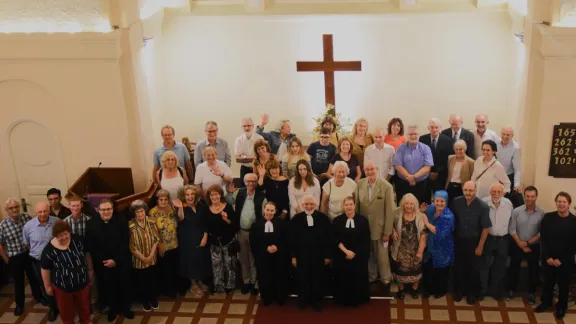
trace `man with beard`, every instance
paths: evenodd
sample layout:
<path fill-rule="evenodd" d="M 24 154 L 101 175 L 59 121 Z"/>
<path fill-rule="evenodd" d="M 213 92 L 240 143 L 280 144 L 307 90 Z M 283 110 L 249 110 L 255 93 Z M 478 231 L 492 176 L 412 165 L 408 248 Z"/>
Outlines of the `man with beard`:
<path fill-rule="evenodd" d="M 245 175 L 252 172 L 252 160 L 255 158 L 254 153 L 254 143 L 258 140 L 263 138 L 261 135 L 254 133 L 254 124 L 251 118 L 247 117 L 242 119 L 242 124 L 243 134 L 237 137 L 235 141 L 234 150 L 236 162 L 240 164 L 240 179 L 244 179 Z M 244 187 L 244 182 L 240 185 Z"/>
<path fill-rule="evenodd" d="M 291 262 L 293 267 L 296 268 L 296 278 L 298 289 L 299 306 L 301 310 L 311 304 L 316 311 L 322 311 L 323 287 L 327 274 L 326 267 L 331 261 L 331 253 L 334 248 L 334 244 L 331 240 L 331 224 L 328 216 L 316 210 L 317 204 L 316 198 L 312 196 L 307 196 L 302 199 L 301 205 L 304 211 L 295 215 L 291 220 L 289 226 L 289 231 Z"/>

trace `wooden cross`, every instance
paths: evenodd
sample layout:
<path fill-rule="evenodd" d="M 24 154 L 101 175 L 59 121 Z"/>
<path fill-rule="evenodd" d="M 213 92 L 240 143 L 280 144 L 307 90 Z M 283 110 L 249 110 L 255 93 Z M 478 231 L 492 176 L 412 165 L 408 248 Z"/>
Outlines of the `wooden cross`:
<path fill-rule="evenodd" d="M 324 72 L 325 102 L 326 105 L 331 104 L 335 106 L 335 94 L 334 71 L 361 71 L 361 61 L 334 61 L 333 44 L 333 35 L 329 34 L 330 35 L 323 35 L 323 61 L 300 61 L 296 62 L 297 66 L 297 72 Z"/>

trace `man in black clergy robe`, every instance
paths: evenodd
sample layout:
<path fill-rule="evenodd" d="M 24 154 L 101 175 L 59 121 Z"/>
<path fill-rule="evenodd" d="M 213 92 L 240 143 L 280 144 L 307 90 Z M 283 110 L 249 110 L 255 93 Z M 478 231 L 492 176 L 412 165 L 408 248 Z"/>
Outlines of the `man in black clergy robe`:
<path fill-rule="evenodd" d="M 129 245 L 129 237 L 128 224 L 125 218 L 119 215 L 114 215 L 113 205 L 110 200 L 105 199 L 100 202 L 99 207 L 100 217 L 91 218 L 87 224 L 85 239 L 86 250 L 92 258 L 97 279 L 99 303 L 101 307 L 109 307 L 108 322 L 114 321 L 119 313 L 128 319 L 134 319 L 134 314 L 131 310 L 131 296 L 130 273 L 132 266 Z"/>
<path fill-rule="evenodd" d="M 331 239 L 331 224 L 329 218 L 324 214 L 316 210 L 318 202 L 313 196 L 307 196 L 302 199 L 301 205 L 304 211 L 295 215 L 290 222 L 289 230 L 290 246 L 290 250 L 292 266 L 296 268 L 296 279 L 298 291 L 299 305 L 299 309 L 304 309 L 307 305 L 312 305 L 316 311 L 322 311 L 323 287 L 327 274 L 327 265 L 331 263 L 332 252 L 334 245 Z"/>

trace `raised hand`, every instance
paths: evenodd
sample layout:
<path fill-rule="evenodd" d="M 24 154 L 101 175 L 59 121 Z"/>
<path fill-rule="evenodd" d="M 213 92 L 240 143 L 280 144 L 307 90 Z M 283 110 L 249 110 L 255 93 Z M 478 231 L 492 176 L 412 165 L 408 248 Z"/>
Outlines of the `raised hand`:
<path fill-rule="evenodd" d="M 265 176 L 266 172 L 266 170 L 265 166 L 260 164 L 260 165 L 257 166 L 257 169 L 259 177 L 261 177 Z"/>
<path fill-rule="evenodd" d="M 223 173 L 221 172 L 220 168 L 217 163 L 215 166 L 211 167 L 211 171 L 214 175 L 218 176 L 222 176 Z"/>
<path fill-rule="evenodd" d="M 177 208 L 181 208 L 183 207 L 183 203 L 179 199 L 176 199 L 172 200 L 172 205 Z"/>
<path fill-rule="evenodd" d="M 429 205 L 425 202 L 423 202 L 420 206 L 420 210 L 421 212 L 425 212 L 427 209 Z"/>
<path fill-rule="evenodd" d="M 269 120 L 269 115 L 266 113 L 262 115 L 261 122 L 261 126 L 266 126 L 264 125 L 268 124 Z"/>

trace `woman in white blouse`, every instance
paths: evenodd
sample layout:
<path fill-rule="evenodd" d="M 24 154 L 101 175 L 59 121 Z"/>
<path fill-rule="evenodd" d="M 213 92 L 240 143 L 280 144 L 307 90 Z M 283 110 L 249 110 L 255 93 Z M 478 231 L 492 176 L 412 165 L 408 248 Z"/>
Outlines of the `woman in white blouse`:
<path fill-rule="evenodd" d="M 487 140 L 482 143 L 482 152 L 483 156 L 477 159 L 474 164 L 474 169 L 471 180 L 476 182 L 477 190 L 476 196 L 481 199 L 489 196 L 490 188 L 491 184 L 500 183 L 503 185 L 505 192 L 510 192 L 510 181 L 503 166 L 496 160 L 497 144 L 491 140 Z"/>
<path fill-rule="evenodd" d="M 172 151 L 166 151 L 162 156 L 161 160 L 161 164 L 162 168 L 157 171 L 156 176 L 156 183 L 160 184 L 161 188 L 168 191 L 171 197 L 175 197 L 173 198 L 176 199 L 179 189 L 188 184 L 189 182 L 186 172 L 183 168 L 179 167 L 179 163 L 177 155 Z"/>
<path fill-rule="evenodd" d="M 296 164 L 296 169 L 297 171 L 294 177 L 290 180 L 288 188 L 290 204 L 290 218 L 303 211 L 300 204 L 303 197 L 310 195 L 314 196 L 318 202 L 320 200 L 321 188 L 318 180 L 312 172 L 310 164 L 307 160 L 299 160 Z"/>
<path fill-rule="evenodd" d="M 196 170 L 194 184 L 200 185 L 204 193 L 210 186 L 217 184 L 220 185 L 226 192 L 226 185 L 231 183 L 233 180 L 232 170 L 224 162 L 217 159 L 217 151 L 212 147 L 205 147 L 203 154 L 206 162 L 199 164 Z"/>
<path fill-rule="evenodd" d="M 348 177 L 350 171 L 345 161 L 338 161 L 334 163 L 332 170 L 333 169 L 334 177 L 324 184 L 322 188 L 323 191 L 321 203 L 321 212 L 327 215 L 332 220 L 343 213 L 342 201 L 349 196 L 355 196 L 355 193 L 357 186 L 356 182 Z"/>

